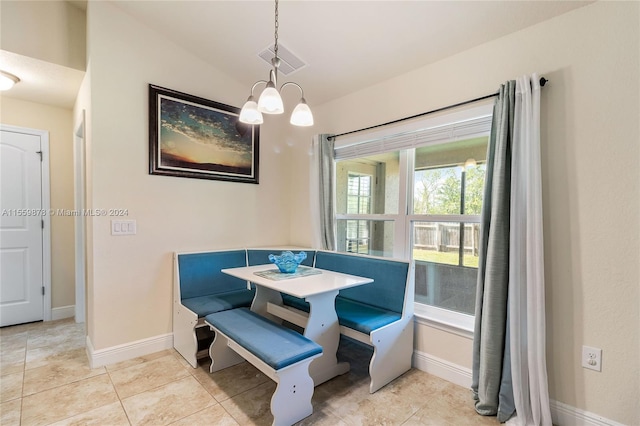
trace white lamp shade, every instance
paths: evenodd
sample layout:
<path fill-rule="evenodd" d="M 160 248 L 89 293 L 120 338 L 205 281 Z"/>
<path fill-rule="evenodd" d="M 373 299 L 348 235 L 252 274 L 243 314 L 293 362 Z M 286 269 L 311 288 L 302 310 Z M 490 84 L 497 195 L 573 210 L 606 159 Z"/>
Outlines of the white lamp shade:
<path fill-rule="evenodd" d="M 3 71 L 0 71 L 0 91 L 5 91 L 11 89 L 14 85 L 20 81 L 21 80 L 17 77 L 11 74 L 7 73 Z"/>
<path fill-rule="evenodd" d="M 263 124 L 263 118 L 262 113 L 258 110 L 258 106 L 253 97 L 250 97 L 244 105 L 241 110 L 239 117 L 239 121 L 243 123 L 255 125 L 256 124 Z"/>
<path fill-rule="evenodd" d="M 302 100 L 295 108 L 293 111 L 290 120 L 290 124 L 298 126 L 313 126 L 314 122 L 312 113 L 308 105 Z"/>
<path fill-rule="evenodd" d="M 258 103 L 258 111 L 269 114 L 280 114 L 284 112 L 283 102 L 281 97 L 279 93 L 275 87 L 268 85 L 263 91 L 260 96 Z"/>

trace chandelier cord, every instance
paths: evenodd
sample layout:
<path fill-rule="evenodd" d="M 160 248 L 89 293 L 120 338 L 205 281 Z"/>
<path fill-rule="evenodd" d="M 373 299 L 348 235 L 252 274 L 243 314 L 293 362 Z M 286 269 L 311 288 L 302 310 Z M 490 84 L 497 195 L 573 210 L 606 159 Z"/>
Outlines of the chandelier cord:
<path fill-rule="evenodd" d="M 275 30 L 274 35 L 275 41 L 274 46 L 274 50 L 276 61 L 278 57 L 278 29 L 279 25 L 278 16 L 278 0 L 275 0 Z"/>

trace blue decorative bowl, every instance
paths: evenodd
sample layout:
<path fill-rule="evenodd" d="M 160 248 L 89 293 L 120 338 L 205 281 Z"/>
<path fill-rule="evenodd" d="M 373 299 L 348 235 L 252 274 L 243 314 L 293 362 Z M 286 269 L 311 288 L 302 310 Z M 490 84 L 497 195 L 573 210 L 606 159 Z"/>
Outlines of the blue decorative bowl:
<path fill-rule="evenodd" d="M 297 268 L 301 262 L 305 260 L 307 256 L 306 252 L 301 251 L 297 255 L 290 251 L 283 251 L 280 255 L 276 255 L 270 254 L 268 257 L 270 262 L 274 263 L 278 268 L 280 272 L 285 273 L 292 273 L 296 272 Z"/>

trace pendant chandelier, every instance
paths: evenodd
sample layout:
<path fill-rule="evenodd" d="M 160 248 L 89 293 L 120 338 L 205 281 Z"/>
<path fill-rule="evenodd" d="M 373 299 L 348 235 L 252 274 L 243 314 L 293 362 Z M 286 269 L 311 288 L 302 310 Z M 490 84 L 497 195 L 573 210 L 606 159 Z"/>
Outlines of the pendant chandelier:
<path fill-rule="evenodd" d="M 278 56 L 278 0 L 275 0 L 275 30 L 274 57 L 271 61 L 273 68 L 270 72 L 269 81 L 259 80 L 252 86 L 250 95 L 240 112 L 239 121 L 248 124 L 263 124 L 263 114 L 282 114 L 284 110 L 283 102 L 280 93 L 286 86 L 295 86 L 301 91 L 301 99 L 293 111 L 290 119 L 290 123 L 297 126 L 310 126 L 314 125 L 312 112 L 306 102 L 303 90 L 299 85 L 293 82 L 287 82 L 283 84 L 277 90 L 277 83 L 278 71 L 280 64 L 280 59 Z M 265 84 L 266 86 L 260 95 L 257 104 L 253 93 L 256 87 L 261 84 Z"/>

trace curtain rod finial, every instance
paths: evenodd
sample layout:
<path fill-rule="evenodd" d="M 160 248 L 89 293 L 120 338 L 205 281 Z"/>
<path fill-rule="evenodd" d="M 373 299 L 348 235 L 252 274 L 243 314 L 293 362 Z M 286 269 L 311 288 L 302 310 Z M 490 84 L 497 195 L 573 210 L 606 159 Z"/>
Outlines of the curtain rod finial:
<path fill-rule="evenodd" d="M 540 80 L 540 86 L 544 87 L 545 85 L 549 80 L 545 79 L 547 78 L 541 77 Z"/>

